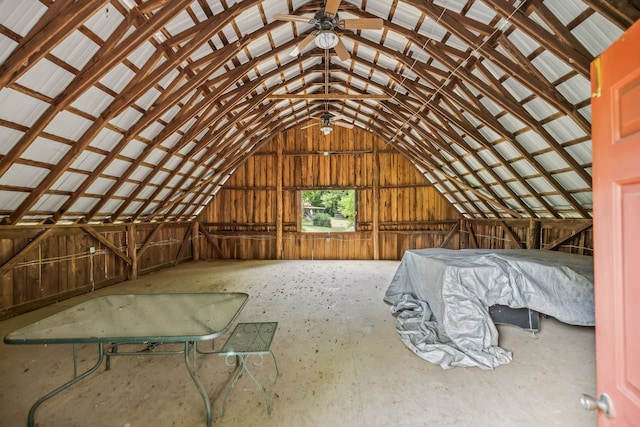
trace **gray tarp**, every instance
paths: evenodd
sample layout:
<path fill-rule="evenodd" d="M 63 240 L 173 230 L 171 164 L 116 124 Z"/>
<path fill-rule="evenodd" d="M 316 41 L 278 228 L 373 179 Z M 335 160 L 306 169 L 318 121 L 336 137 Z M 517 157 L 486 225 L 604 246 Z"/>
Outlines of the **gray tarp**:
<path fill-rule="evenodd" d="M 397 329 L 403 342 L 419 356 L 444 368 L 477 366 L 486 370 L 511 362 L 512 354 L 498 346 L 498 332 L 488 312 L 488 307 L 499 304 L 515 308 L 529 308 L 570 324 L 588 326 L 594 325 L 593 257 L 539 250 L 464 250 L 425 249 L 406 251 L 385 296 L 385 301 L 392 304 L 391 313 L 397 313 Z"/>

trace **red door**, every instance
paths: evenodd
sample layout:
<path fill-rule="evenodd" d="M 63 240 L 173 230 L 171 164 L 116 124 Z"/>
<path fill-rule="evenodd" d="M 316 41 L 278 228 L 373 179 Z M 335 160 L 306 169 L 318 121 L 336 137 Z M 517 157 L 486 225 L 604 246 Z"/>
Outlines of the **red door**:
<path fill-rule="evenodd" d="M 592 96 L 593 179 L 594 215 L 594 257 L 595 269 L 597 400 L 583 399 L 583 404 L 600 405 L 599 426 L 640 426 L 640 21 L 638 21 L 595 61 L 591 64 Z"/>

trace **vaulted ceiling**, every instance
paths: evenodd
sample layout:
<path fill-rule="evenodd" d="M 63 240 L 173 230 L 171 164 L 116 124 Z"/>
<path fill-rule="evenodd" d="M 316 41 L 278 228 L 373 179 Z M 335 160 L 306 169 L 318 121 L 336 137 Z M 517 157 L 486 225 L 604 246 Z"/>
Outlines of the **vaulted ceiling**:
<path fill-rule="evenodd" d="M 316 13 L 325 6 L 323 1 L 287 0 L 121 0 L 81 2 L 38 0 L 0 1 L 0 220 L 3 224 L 190 220 L 203 208 L 238 165 L 279 132 L 315 121 L 327 111 L 333 119 L 373 132 L 404 155 L 452 203 L 467 217 L 591 218 L 590 62 L 640 17 L 638 1 L 572 0 L 328 0 L 327 10 L 337 8 L 338 20 L 382 18 L 382 29 L 335 28 L 343 44 L 327 51 L 312 43 Z M 298 56 L 293 50 L 307 38 Z"/>

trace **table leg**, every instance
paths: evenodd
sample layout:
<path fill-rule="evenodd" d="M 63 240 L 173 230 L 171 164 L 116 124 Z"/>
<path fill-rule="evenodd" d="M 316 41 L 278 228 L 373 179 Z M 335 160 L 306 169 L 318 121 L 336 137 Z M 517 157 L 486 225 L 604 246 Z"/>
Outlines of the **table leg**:
<path fill-rule="evenodd" d="M 118 351 L 118 343 L 111 343 L 111 347 L 107 350 L 106 355 L 106 370 L 110 370 L 110 367 L 111 355 L 117 353 Z"/>
<path fill-rule="evenodd" d="M 261 393 L 266 406 L 268 415 L 270 415 L 270 406 L 265 391 L 261 384 L 254 375 L 247 367 L 247 359 L 251 354 L 243 354 L 239 353 L 237 354 L 230 354 L 226 356 L 225 361 L 228 367 L 233 365 L 229 361 L 229 357 L 235 356 L 235 363 L 237 368 L 233 378 L 226 390 L 221 411 L 221 416 L 224 416 L 224 411 L 226 406 L 226 402 L 231 390 L 241 375 L 246 372 L 255 383 Z M 264 358 L 262 354 L 255 354 L 260 357 L 260 361 L 253 364 L 258 365 L 263 364 Z M 276 380 L 278 375 L 278 369 L 276 363 Z M 275 356 L 272 355 L 275 363 Z"/>
<path fill-rule="evenodd" d="M 211 427 L 212 423 L 211 405 L 207 394 L 202 385 L 197 377 L 196 359 L 197 351 L 195 341 L 193 344 L 193 366 L 189 360 L 190 342 L 185 342 L 184 354 L 185 358 L 185 363 L 190 375 L 200 394 L 205 404 L 206 414 L 206 426 Z"/>
<path fill-rule="evenodd" d="M 76 383 L 78 382 L 97 370 L 101 365 L 104 358 L 104 343 L 98 343 L 99 352 L 99 356 L 98 360 L 94 366 L 80 375 L 75 377 L 70 381 L 59 387 L 46 395 L 42 397 L 34 403 L 29 412 L 28 417 L 28 427 L 34 427 L 35 423 L 35 413 L 37 409 L 42 403 Z M 75 358 L 75 351 L 74 356 Z"/>

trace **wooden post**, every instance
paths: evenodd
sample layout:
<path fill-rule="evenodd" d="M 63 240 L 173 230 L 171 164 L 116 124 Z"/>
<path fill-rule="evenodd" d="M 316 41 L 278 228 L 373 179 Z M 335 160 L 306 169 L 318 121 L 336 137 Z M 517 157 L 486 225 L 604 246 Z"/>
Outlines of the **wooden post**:
<path fill-rule="evenodd" d="M 467 221 L 467 220 L 463 218 L 461 219 L 460 220 L 460 247 L 461 249 L 465 249 L 469 248 L 469 235 Z"/>
<path fill-rule="evenodd" d="M 472 247 L 476 249 L 480 248 L 479 247 L 472 225 L 471 226 L 472 222 L 468 220 L 465 220 L 465 225 L 467 233 L 467 246 L 468 248 Z M 477 221 L 473 223 L 477 224 Z"/>
<path fill-rule="evenodd" d="M 276 182 L 276 259 L 283 259 L 283 137 L 281 132 L 276 139 L 277 149 Z"/>
<path fill-rule="evenodd" d="M 372 143 L 373 147 L 373 165 L 372 178 L 373 182 L 372 189 L 373 192 L 372 197 L 372 235 L 373 257 L 374 260 L 379 260 L 379 209 L 380 199 L 379 176 L 379 172 L 380 164 L 378 148 L 378 141 L 374 138 Z"/>
<path fill-rule="evenodd" d="M 199 233 L 199 224 L 196 220 L 192 225 L 191 232 L 192 255 L 192 259 L 195 261 L 199 261 L 200 252 Z"/>
<path fill-rule="evenodd" d="M 127 253 L 131 260 L 128 273 L 128 279 L 133 280 L 137 279 L 137 272 L 138 268 L 137 264 L 136 237 L 136 228 L 135 224 L 127 224 Z"/>
<path fill-rule="evenodd" d="M 527 242 L 527 249 L 539 249 L 540 227 L 540 222 L 533 219 L 529 221 L 529 226 Z"/>

